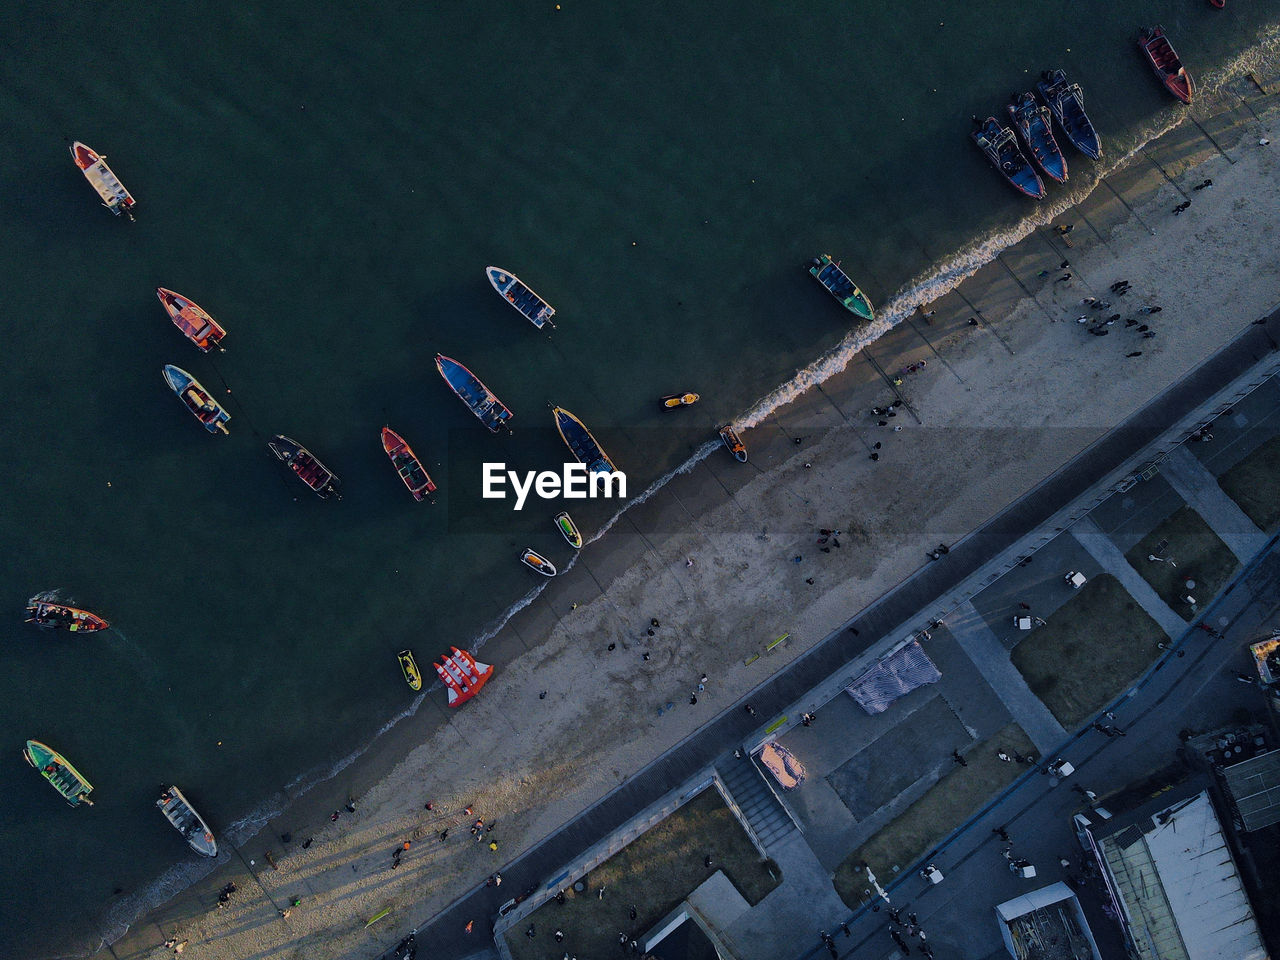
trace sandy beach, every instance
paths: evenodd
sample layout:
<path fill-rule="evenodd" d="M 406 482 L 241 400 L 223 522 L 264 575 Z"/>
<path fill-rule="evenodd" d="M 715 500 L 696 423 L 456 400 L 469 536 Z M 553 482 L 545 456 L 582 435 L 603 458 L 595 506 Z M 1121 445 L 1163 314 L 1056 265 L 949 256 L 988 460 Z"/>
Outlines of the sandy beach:
<path fill-rule="evenodd" d="M 1275 224 L 1280 221 L 1280 146 L 1258 144 L 1278 133 L 1275 107 L 1257 119 L 1238 109 L 1211 125 L 1222 154 L 1196 125 L 1184 122 L 1052 223 L 1072 225 L 1071 248 L 1044 226 L 952 292 L 896 326 L 835 375 L 744 433 L 751 461 L 741 466 L 720 449 L 631 510 L 483 648 L 480 657 L 498 668 L 484 694 L 458 711 L 448 711 L 440 691 L 382 738 L 367 756 L 293 805 L 201 883 L 138 923 L 111 948 L 116 957 L 159 955 L 167 938 L 189 941 L 184 956 L 202 958 L 361 958 L 375 956 L 756 687 L 919 567 L 938 543 L 954 543 L 1050 474 L 1280 303 Z M 473 840 L 466 828 L 478 816 L 493 824 L 497 851 Z M 840 547 L 821 553 L 818 529 L 839 530 Z M 239 889 L 226 906 L 216 910 L 217 890 L 232 880 Z M 486 944 L 490 918 L 477 918 L 476 949 Z M 782 633 L 791 637 L 767 656 L 751 658 Z M 1121 313 L 1103 337 L 1086 328 Z M 1124 278 L 1133 292 L 1116 298 L 1108 287 Z M 391 853 L 406 840 L 412 844 L 395 869 Z M 1109 310 L 1081 304 L 1086 297 L 1113 301 Z M 869 412 L 900 400 L 892 418 Z M 388 908 L 391 914 L 366 930 L 367 919 Z M 1185 197 L 1193 202 L 1183 215 L 1171 212 Z M 703 673 L 707 688 L 688 702 Z"/>

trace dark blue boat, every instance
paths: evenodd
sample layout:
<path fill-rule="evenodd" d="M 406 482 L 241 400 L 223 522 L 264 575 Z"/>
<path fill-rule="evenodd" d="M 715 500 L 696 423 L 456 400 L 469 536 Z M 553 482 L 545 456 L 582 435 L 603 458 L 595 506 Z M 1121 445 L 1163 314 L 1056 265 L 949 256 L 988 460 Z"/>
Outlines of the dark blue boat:
<path fill-rule="evenodd" d="M 1013 100 L 1007 107 L 1012 122 L 1028 151 L 1041 169 L 1051 178 L 1060 183 L 1066 182 L 1068 178 L 1067 162 L 1053 135 L 1050 111 L 1038 102 L 1030 92 L 1015 94 Z"/>
<path fill-rule="evenodd" d="M 1098 160 L 1102 155 L 1100 140 L 1084 108 L 1083 93 L 1078 83 L 1068 83 L 1064 71 L 1060 70 L 1042 72 L 1042 80 L 1037 83 L 1038 91 L 1065 135 L 1074 147 L 1091 159 Z"/>
<path fill-rule="evenodd" d="M 615 473 L 616 468 L 587 428 L 573 413 L 555 406 L 553 411 L 559 433 L 578 461 L 586 465 L 590 473 Z"/>
<path fill-rule="evenodd" d="M 509 429 L 508 422 L 513 416 L 510 410 L 462 363 L 439 353 L 435 358 L 437 367 L 441 375 L 455 393 L 492 433 L 505 427 Z"/>
<path fill-rule="evenodd" d="M 1039 200 L 1045 198 L 1046 192 L 1043 183 L 1020 149 L 1014 132 L 1009 127 L 1001 127 L 994 117 L 989 117 L 970 135 L 992 164 L 1012 186 L 1028 197 Z"/>

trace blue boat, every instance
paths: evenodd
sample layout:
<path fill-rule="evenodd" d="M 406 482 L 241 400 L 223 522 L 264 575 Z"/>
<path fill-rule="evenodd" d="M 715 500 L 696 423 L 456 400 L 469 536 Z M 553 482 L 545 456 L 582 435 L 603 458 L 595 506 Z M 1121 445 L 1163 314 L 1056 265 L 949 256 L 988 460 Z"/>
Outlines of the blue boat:
<path fill-rule="evenodd" d="M 1015 94 L 1007 109 L 1012 122 L 1028 151 L 1041 169 L 1051 178 L 1060 183 L 1066 182 L 1069 177 L 1067 162 L 1053 135 L 1051 115 L 1048 109 L 1039 103 L 1030 92 Z"/>
<path fill-rule="evenodd" d="M 183 369 L 171 364 L 164 367 L 163 374 L 167 384 L 189 410 L 210 433 L 229 434 L 225 425 L 231 416 L 194 377 Z"/>
<path fill-rule="evenodd" d="M 492 286 L 505 300 L 539 329 L 546 325 L 556 328 L 551 319 L 555 311 L 548 303 L 513 274 L 498 267 L 488 266 L 485 272 Z"/>
<path fill-rule="evenodd" d="M 1034 169 L 1019 148 L 1016 136 L 1010 128 L 1000 126 L 994 117 L 988 117 L 972 132 L 971 137 L 992 164 L 1010 184 L 1026 196 L 1039 200 L 1046 196 L 1045 187 Z"/>
<path fill-rule="evenodd" d="M 1078 83 L 1068 83 L 1064 71 L 1059 69 L 1042 73 L 1042 80 L 1037 83 L 1037 89 L 1068 140 L 1078 150 L 1093 160 L 1101 159 L 1102 149 L 1098 135 L 1085 111 L 1083 93 Z"/>
<path fill-rule="evenodd" d="M 496 397 L 490 389 L 463 364 L 442 354 L 437 354 L 435 359 L 438 371 L 454 392 L 491 432 L 497 433 L 502 428 L 510 429 L 508 422 L 513 416 L 510 410 Z"/>
<path fill-rule="evenodd" d="M 590 473 L 615 473 L 616 468 L 587 428 L 573 413 L 555 406 L 553 411 L 559 433 L 578 461 L 586 465 Z"/>

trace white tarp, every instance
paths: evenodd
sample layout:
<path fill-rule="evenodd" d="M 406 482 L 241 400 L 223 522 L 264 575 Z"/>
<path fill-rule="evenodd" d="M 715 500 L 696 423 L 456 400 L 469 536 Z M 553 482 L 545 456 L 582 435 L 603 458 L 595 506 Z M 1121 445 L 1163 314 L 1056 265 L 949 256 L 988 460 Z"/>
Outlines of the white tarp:
<path fill-rule="evenodd" d="M 883 658 L 846 688 L 846 692 L 869 714 L 884 712 L 895 700 L 921 686 L 938 681 L 942 675 L 936 666 L 926 655 L 918 642 L 912 641 Z"/>

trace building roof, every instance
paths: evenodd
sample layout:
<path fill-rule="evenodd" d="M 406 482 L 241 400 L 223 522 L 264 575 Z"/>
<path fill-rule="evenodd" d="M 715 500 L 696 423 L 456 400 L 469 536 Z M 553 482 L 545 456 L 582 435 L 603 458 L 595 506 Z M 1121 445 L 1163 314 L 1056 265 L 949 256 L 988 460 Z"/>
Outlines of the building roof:
<path fill-rule="evenodd" d="M 1243 831 L 1249 832 L 1280 822 L 1280 749 L 1271 751 L 1224 768 L 1221 774 L 1241 819 Z"/>
<path fill-rule="evenodd" d="M 1098 949 L 1075 895 L 1064 883 L 1058 882 L 997 905 L 996 912 L 1001 922 L 1002 938 L 1011 955 L 1022 960 L 1100 960 Z"/>
<path fill-rule="evenodd" d="M 1123 908 L 1134 947 L 1142 960 L 1267 960 L 1254 916 L 1206 791 L 1166 808 L 1137 829 L 1123 829 L 1099 842 Z"/>

